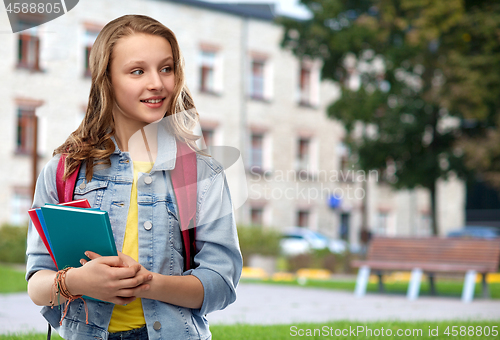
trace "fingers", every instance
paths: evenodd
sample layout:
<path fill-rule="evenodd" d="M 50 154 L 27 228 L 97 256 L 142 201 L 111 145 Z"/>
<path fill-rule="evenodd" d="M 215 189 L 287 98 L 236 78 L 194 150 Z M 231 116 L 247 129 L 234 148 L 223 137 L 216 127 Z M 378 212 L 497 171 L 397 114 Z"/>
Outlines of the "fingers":
<path fill-rule="evenodd" d="M 148 284 L 143 284 L 133 288 L 121 289 L 119 292 L 119 296 L 120 298 L 124 298 L 137 297 L 140 293 L 140 292 L 149 290 L 150 289 L 150 285 Z"/>
<path fill-rule="evenodd" d="M 97 260 L 101 263 L 105 264 L 112 267 L 124 267 L 125 265 L 121 259 L 117 256 L 107 256 L 103 257 L 99 256 L 93 259 L 91 257 L 91 260 Z"/>
<path fill-rule="evenodd" d="M 121 280 L 135 277 L 136 275 L 141 269 L 142 268 L 140 264 L 139 264 L 128 267 L 123 267 L 119 268 L 115 267 L 111 269 L 113 269 L 113 277 L 116 279 Z"/>
<path fill-rule="evenodd" d="M 85 256 L 89 257 L 91 261 L 92 260 L 96 258 L 101 257 L 102 257 L 102 256 L 94 252 L 90 251 L 86 251 L 85 254 Z"/>
<path fill-rule="evenodd" d="M 127 263 L 132 264 L 130 263 L 137 262 L 130 257 L 131 256 L 126 255 L 119 251 L 117 251 L 118 256 L 113 256 L 117 259 L 110 260 L 109 258 L 114 257 L 112 256 L 106 256 L 106 260 L 102 260 L 105 262 L 102 262 L 111 266 L 120 267 L 128 267 Z M 86 251 L 85 254 L 90 260 L 93 260 L 99 258 L 103 258 L 103 256 L 91 251 Z M 85 263 L 89 261 L 83 259 Z M 83 264 L 81 260 L 80 263 L 82 263 Z"/>
<path fill-rule="evenodd" d="M 94 266 L 106 265 L 106 269 L 111 277 L 110 278 L 119 280 L 134 277 L 143 267 L 137 262 L 127 267 L 118 257 L 109 256 L 103 257 L 101 256 L 93 260 L 89 261 L 84 259 L 80 259 L 80 264 L 84 265 L 92 262 Z"/>
<path fill-rule="evenodd" d="M 136 277 L 124 279 L 120 281 L 119 286 L 119 290 L 125 289 L 136 288 L 152 280 L 153 276 L 152 274 L 144 274 L 140 275 L 137 275 Z"/>
<path fill-rule="evenodd" d="M 81 260 L 79 261 L 82 266 L 90 262 L 91 261 L 86 261 L 88 260 L 81 258 L 83 259 L 79 259 Z M 108 260 L 101 260 L 102 263 L 107 265 L 111 267 L 112 266 Z M 119 267 L 121 266 L 116 266 Z M 135 268 L 134 269 L 135 271 Z"/>

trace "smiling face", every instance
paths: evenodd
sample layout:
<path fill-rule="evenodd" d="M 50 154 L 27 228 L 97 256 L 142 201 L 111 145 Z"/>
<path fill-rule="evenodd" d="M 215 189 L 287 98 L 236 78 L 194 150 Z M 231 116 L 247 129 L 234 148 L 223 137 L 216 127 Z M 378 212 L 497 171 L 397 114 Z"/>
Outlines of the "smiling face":
<path fill-rule="evenodd" d="M 134 132 L 151 123 L 161 120 L 169 107 L 173 95 L 175 83 L 174 68 L 174 61 L 170 43 L 163 37 L 147 34 L 137 33 L 119 39 L 115 44 L 110 65 L 110 75 L 115 99 L 113 114 L 117 133 L 131 136 Z"/>

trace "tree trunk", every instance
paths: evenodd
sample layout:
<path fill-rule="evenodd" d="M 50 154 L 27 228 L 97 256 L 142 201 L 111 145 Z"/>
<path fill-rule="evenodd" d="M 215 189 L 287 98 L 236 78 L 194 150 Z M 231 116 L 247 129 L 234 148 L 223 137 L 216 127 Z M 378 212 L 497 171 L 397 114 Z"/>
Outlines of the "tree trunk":
<path fill-rule="evenodd" d="M 438 224 L 436 210 L 436 184 L 434 181 L 429 188 L 430 192 L 431 200 L 431 218 L 432 234 L 435 236 L 439 235 L 438 234 Z"/>
<path fill-rule="evenodd" d="M 362 245 L 361 254 L 363 259 L 366 259 L 367 250 L 368 248 L 368 244 L 370 239 L 369 235 L 368 220 L 368 178 L 362 182 L 362 186 L 364 191 L 364 195 L 362 200 L 361 213 L 361 226 L 359 234 L 360 240 Z"/>

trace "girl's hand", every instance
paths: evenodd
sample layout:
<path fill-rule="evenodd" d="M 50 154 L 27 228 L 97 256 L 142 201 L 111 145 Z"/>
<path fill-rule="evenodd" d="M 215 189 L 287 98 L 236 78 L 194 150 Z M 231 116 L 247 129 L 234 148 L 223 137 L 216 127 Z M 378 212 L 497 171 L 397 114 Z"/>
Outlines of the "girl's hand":
<path fill-rule="evenodd" d="M 66 275 L 66 284 L 70 292 L 74 295 L 86 295 L 98 299 L 122 305 L 127 304 L 135 300 L 139 292 L 150 289 L 147 283 L 152 279 L 152 275 L 138 274 L 142 266 L 138 263 L 130 265 L 126 264 L 119 256 L 107 256 L 103 257 L 93 252 L 87 251 L 86 255 L 92 260 L 88 261 L 81 259 L 82 267 L 69 270 Z"/>
<path fill-rule="evenodd" d="M 124 264 L 130 267 L 137 266 L 137 265 L 141 266 L 141 268 L 137 274 L 138 275 L 145 275 L 145 276 L 153 278 L 153 273 L 149 271 L 143 266 L 141 265 L 131 257 L 119 251 L 118 252 L 118 257 L 122 260 Z M 146 297 L 141 294 L 141 293 L 145 291 L 140 291 L 138 295 L 135 297 L 139 298 Z"/>

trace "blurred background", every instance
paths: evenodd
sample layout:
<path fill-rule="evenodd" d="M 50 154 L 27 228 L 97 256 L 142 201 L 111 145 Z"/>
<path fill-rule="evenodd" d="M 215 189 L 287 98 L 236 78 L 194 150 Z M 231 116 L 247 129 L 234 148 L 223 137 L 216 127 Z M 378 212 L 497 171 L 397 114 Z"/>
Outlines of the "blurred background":
<path fill-rule="evenodd" d="M 264 269 L 258 276 L 307 268 L 327 269 L 331 272 L 353 273 L 349 260 L 364 257 L 370 239 L 377 236 L 406 237 L 439 236 L 498 237 L 500 226 L 500 129 L 500 8 L 496 1 L 466 0 L 433 1 L 387 0 L 372 1 L 310 0 L 229 1 L 167 0 L 84 0 L 66 14 L 39 26 L 44 18 L 32 13 L 18 13 L 17 21 L 27 29 L 12 34 L 7 13 L 0 14 L 1 117 L 0 220 L 4 225 L 0 239 L 0 262 L 24 262 L 24 240 L 35 180 L 41 169 L 84 117 L 90 86 L 88 56 L 97 35 L 106 23 L 124 14 L 144 14 L 157 19 L 175 32 L 185 59 L 187 82 L 199 111 L 203 137 L 208 146 L 231 146 L 241 150 L 248 182 L 235 190 L 248 191 L 249 199 L 235 212 L 246 266 Z"/>

